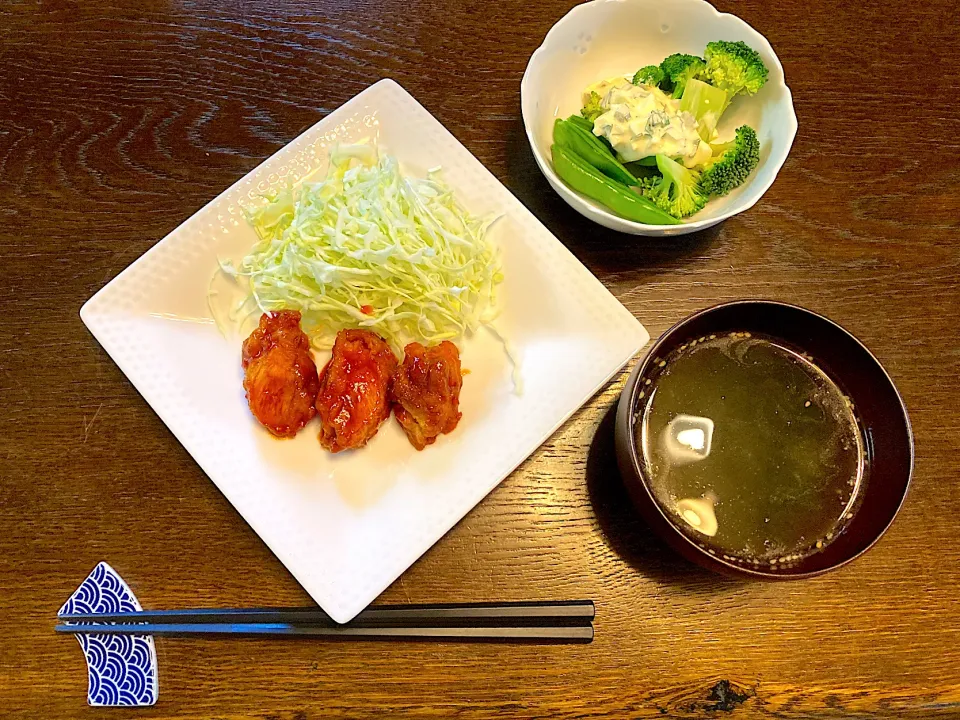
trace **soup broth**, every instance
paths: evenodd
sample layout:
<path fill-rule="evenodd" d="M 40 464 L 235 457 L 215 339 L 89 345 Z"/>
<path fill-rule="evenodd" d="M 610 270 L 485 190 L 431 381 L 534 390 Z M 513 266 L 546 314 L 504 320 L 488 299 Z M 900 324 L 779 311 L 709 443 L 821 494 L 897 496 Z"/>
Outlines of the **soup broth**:
<path fill-rule="evenodd" d="M 789 565 L 826 546 L 855 514 L 864 476 L 864 448 L 853 406 L 837 386 L 811 359 L 769 339 L 742 332 L 696 339 L 657 362 L 643 382 L 637 442 L 644 452 L 650 488 L 661 507 L 688 536 L 712 553 L 739 564 Z"/>

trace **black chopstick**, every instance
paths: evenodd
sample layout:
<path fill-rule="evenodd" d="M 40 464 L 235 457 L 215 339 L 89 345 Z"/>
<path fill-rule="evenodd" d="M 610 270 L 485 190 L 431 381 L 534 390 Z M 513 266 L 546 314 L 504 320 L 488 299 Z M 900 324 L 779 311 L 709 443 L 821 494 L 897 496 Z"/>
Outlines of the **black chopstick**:
<path fill-rule="evenodd" d="M 428 626 L 466 626 L 487 627 L 510 626 L 582 625 L 591 623 L 595 616 L 594 602 L 588 601 L 565 601 L 416 605 L 394 605 L 374 606 L 363 611 L 348 623 L 351 627 Z M 64 622 L 100 622 L 172 624 L 284 623 L 315 627 L 341 627 L 319 608 L 254 608 L 250 609 L 194 609 L 147 611 L 124 613 L 79 613 L 59 615 L 58 619 Z"/>
<path fill-rule="evenodd" d="M 63 633 L 166 635 L 257 635 L 308 636 L 360 640 L 509 641 L 517 642 L 532 641 L 560 643 L 588 643 L 592 641 L 594 632 L 592 625 L 572 626 L 528 626 L 494 627 L 461 626 L 457 627 L 417 626 L 383 627 L 356 627 L 348 625 L 330 627 L 276 623 L 188 623 L 148 624 L 95 625 L 91 624 L 57 625 L 54 630 Z"/>

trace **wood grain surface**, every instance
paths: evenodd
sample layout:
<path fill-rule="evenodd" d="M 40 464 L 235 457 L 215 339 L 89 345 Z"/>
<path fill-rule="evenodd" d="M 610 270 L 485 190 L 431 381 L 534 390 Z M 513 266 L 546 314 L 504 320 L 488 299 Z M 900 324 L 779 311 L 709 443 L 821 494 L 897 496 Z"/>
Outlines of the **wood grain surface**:
<path fill-rule="evenodd" d="M 960 382 L 960 232 L 960 43 L 953 1 L 717 2 L 762 31 L 776 48 L 793 92 L 801 130 L 777 182 L 756 207 L 708 232 L 664 241 L 617 236 L 583 220 L 551 191 L 534 164 L 519 117 L 519 82 L 527 60 L 550 26 L 572 6 L 569 0 L 479 2 L 475 0 L 295 0 L 192 2 L 185 0 L 17 0 L 0 5 L 0 655 L 0 718 L 128 717 L 210 719 L 417 718 L 960 718 Z M 826 314 L 857 334 L 885 364 L 906 399 L 916 434 L 916 471 L 908 502 L 886 537 L 867 555 L 841 571 L 803 582 L 766 584 L 726 581 L 685 564 L 646 532 L 630 511 L 612 459 L 612 414 L 623 375 L 593 399 L 383 595 L 390 602 L 595 598 L 598 608 L 596 641 L 588 646 L 515 646 L 160 639 L 161 694 L 156 707 L 135 713 L 87 709 L 85 671 L 75 640 L 52 633 L 54 611 L 100 559 L 112 563 L 150 607 L 306 605 L 306 594 L 198 468 L 79 321 L 78 308 L 88 297 L 202 205 L 329 111 L 384 75 L 399 80 L 473 152 L 657 335 L 690 312 L 719 301 L 758 296 L 797 303 Z"/>

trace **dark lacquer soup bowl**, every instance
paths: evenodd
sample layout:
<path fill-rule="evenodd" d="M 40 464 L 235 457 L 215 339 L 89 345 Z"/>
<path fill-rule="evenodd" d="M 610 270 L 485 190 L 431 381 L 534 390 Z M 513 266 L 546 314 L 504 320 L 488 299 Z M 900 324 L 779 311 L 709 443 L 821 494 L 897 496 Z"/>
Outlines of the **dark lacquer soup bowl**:
<path fill-rule="evenodd" d="M 839 567 L 867 551 L 891 525 L 905 499 L 911 477 L 914 453 L 913 438 L 906 408 L 891 378 L 871 352 L 850 333 L 826 318 L 803 308 L 777 302 L 748 300 L 726 303 L 695 313 L 666 332 L 632 372 L 621 395 L 616 417 L 616 451 L 621 474 L 635 505 L 647 524 L 682 556 L 710 570 L 741 577 L 776 580 L 810 577 Z M 637 439 L 646 406 L 645 391 L 651 390 L 650 378 L 663 371 L 665 360 L 700 339 L 736 334 L 768 338 L 812 359 L 818 368 L 839 386 L 854 408 L 861 441 L 862 477 L 855 514 L 824 547 L 790 557 L 788 562 L 745 562 L 739 558 L 729 558 L 710 546 L 709 539 L 689 530 L 676 506 L 668 507 L 652 489 L 652 471 L 645 443 Z"/>

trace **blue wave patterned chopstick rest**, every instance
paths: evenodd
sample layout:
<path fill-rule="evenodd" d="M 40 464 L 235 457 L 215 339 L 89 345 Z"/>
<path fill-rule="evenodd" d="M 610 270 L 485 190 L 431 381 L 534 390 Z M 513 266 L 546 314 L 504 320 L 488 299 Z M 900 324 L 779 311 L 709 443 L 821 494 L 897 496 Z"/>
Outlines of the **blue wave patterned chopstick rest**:
<path fill-rule="evenodd" d="M 153 636 L 147 635 L 122 635 L 106 634 L 75 634 L 85 655 L 88 671 L 88 704 L 92 706 L 150 706 L 156 703 L 158 695 L 158 681 L 157 660 Z M 140 603 L 120 576 L 106 562 L 100 562 L 60 609 L 58 615 L 69 613 L 130 612 L 142 610 Z"/>

